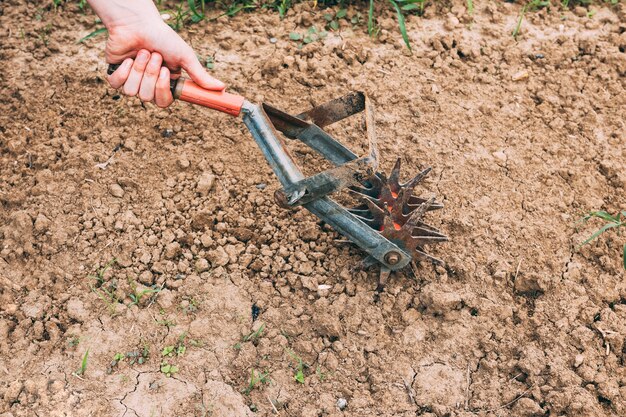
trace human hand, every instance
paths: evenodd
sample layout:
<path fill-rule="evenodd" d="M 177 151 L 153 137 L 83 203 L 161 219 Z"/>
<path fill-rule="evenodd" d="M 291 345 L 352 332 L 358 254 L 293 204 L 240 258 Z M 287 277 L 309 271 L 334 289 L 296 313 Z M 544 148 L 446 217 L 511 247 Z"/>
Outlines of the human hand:
<path fill-rule="evenodd" d="M 205 89 L 214 90 L 224 90 L 225 84 L 209 75 L 198 60 L 192 48 L 172 29 L 164 22 L 151 0 L 135 0 L 131 2 L 120 0 L 91 0 L 90 3 L 107 28 L 109 33 L 105 53 L 107 63 L 122 65 L 107 79 L 113 88 L 122 88 L 123 93 L 130 96 L 138 95 L 142 101 L 154 101 L 159 107 L 166 107 L 172 103 L 173 98 L 169 88 L 169 80 L 180 76 L 181 68 L 186 70 L 192 80 Z"/>

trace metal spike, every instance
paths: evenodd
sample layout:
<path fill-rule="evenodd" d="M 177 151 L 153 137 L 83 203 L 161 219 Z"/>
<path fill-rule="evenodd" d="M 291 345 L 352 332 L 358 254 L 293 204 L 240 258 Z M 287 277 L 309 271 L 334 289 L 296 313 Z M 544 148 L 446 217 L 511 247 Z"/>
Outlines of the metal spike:
<path fill-rule="evenodd" d="M 398 158 L 395 163 L 394 166 L 391 171 L 389 178 L 388 183 L 391 189 L 396 193 L 401 189 L 401 186 L 399 182 L 400 177 L 401 159 L 402 158 Z"/>
<path fill-rule="evenodd" d="M 412 191 L 419 182 L 420 182 L 431 172 L 432 168 L 428 167 L 421 172 L 419 173 L 413 178 L 406 183 L 402 184 L 402 188 Z"/>
<path fill-rule="evenodd" d="M 447 236 L 424 227 L 424 225 L 416 226 L 411 232 L 413 237 L 418 238 L 428 238 L 437 241 L 447 241 L 449 240 Z"/>
<path fill-rule="evenodd" d="M 443 264 L 443 261 L 440 259 L 427 254 L 420 250 L 416 249 L 415 248 L 414 253 L 420 259 L 429 261 L 434 264 L 438 265 Z"/>
<path fill-rule="evenodd" d="M 420 205 L 429 200 L 427 199 L 415 196 L 411 196 L 408 201 L 407 204 L 408 207 L 413 207 L 412 211 Z M 429 207 L 429 211 L 437 210 L 441 209 L 445 206 L 441 203 L 435 202 Z"/>
<path fill-rule="evenodd" d="M 422 204 L 412 213 L 410 217 L 405 224 L 404 227 L 409 227 L 412 231 L 418 224 L 423 217 L 431 203 L 434 202 L 434 197 Z"/>

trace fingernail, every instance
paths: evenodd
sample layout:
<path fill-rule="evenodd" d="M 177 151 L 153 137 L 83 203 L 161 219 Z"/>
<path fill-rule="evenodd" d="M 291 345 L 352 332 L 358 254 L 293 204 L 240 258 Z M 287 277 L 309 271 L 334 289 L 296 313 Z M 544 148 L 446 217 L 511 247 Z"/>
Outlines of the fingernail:
<path fill-rule="evenodd" d="M 168 78 L 167 69 L 163 67 L 160 71 L 159 76 L 160 79 L 164 79 Z"/>
<path fill-rule="evenodd" d="M 127 58 L 127 59 L 123 61 L 122 66 L 125 69 L 131 66 L 133 62 L 133 59 L 131 58 Z"/>
<path fill-rule="evenodd" d="M 136 59 L 141 63 L 145 63 L 149 60 L 150 56 L 149 52 L 141 51 L 138 54 Z"/>

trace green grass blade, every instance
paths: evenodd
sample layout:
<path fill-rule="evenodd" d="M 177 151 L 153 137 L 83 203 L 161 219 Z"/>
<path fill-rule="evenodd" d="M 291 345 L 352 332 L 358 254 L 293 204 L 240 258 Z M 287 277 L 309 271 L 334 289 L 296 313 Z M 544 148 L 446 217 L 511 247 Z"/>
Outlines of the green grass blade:
<path fill-rule="evenodd" d="M 370 36 L 372 36 L 375 30 L 374 23 L 374 0 L 369 0 L 368 20 L 367 24 L 369 37 Z"/>
<path fill-rule="evenodd" d="M 195 17 L 201 19 L 204 17 L 202 13 L 198 12 L 197 8 L 196 7 L 196 0 L 188 0 L 188 5 L 194 16 Z"/>
<path fill-rule="evenodd" d="M 528 5 L 524 5 L 522 8 L 517 24 L 512 34 L 512 36 L 516 39 L 520 32 L 523 19 L 526 12 L 527 6 Z"/>
<path fill-rule="evenodd" d="M 474 5 L 473 0 L 466 0 L 467 2 L 467 10 L 469 15 L 471 16 L 473 14 L 474 10 Z"/>
<path fill-rule="evenodd" d="M 604 226 L 587 239 L 582 243 L 579 247 L 584 245 L 590 242 L 606 231 L 613 228 L 621 226 L 621 224 L 619 223 L 609 223 Z"/>
<path fill-rule="evenodd" d="M 619 222 L 619 213 L 617 216 L 613 216 L 608 213 L 609 212 L 603 211 L 593 211 L 595 212 L 591 212 L 585 217 L 588 219 L 592 217 L 596 217 L 611 222 Z"/>
<path fill-rule="evenodd" d="M 406 28 L 404 16 L 400 7 L 394 0 L 389 0 L 395 9 L 397 13 L 398 21 L 401 34 L 405 44 L 409 50 L 410 51 L 412 51 Z"/>
<path fill-rule="evenodd" d="M 107 29 L 105 28 L 99 28 L 80 39 L 77 43 L 82 43 L 103 33 L 107 33 Z"/>
<path fill-rule="evenodd" d="M 623 256 L 623 264 L 625 271 L 626 269 L 626 244 L 624 245 Z"/>
<path fill-rule="evenodd" d="M 87 367 L 87 362 L 89 351 L 89 349 L 87 349 L 82 359 L 81 366 L 78 372 L 76 372 L 80 375 L 84 375 Z"/>

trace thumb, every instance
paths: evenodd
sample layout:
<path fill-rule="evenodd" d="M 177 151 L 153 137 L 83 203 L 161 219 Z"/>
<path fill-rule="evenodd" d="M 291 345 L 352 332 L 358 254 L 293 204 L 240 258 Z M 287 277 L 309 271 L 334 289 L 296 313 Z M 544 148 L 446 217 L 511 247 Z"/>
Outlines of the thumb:
<path fill-rule="evenodd" d="M 193 81 L 201 87 L 210 90 L 224 90 L 226 86 L 223 82 L 209 75 L 203 67 L 193 52 L 194 51 L 189 51 L 185 56 L 182 63 L 182 66 L 187 72 Z"/>

